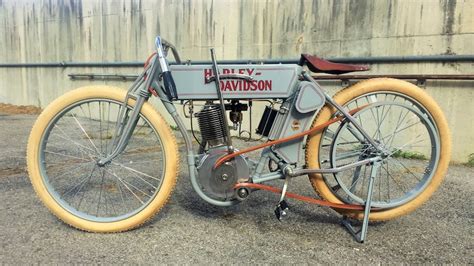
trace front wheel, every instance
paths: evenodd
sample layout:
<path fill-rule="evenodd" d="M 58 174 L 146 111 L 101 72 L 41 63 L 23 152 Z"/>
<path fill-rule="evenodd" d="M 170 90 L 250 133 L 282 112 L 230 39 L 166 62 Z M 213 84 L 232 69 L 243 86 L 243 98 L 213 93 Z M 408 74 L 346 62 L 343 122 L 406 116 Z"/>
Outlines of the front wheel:
<path fill-rule="evenodd" d="M 95 232 L 115 232 L 128 230 L 136 227 L 148 220 L 164 206 L 175 186 L 178 167 L 177 147 L 176 141 L 168 125 L 148 102 L 143 105 L 136 127 L 125 150 L 108 164 L 102 166 L 97 162 L 112 151 L 119 126 L 118 121 L 122 108 L 127 117 L 135 104 L 135 100 L 129 100 L 124 110 L 125 91 L 107 86 L 91 86 L 78 89 L 65 94 L 51 103 L 38 118 L 30 134 L 27 151 L 28 170 L 31 182 L 40 199 L 56 216 L 70 225 L 83 230 Z"/>
<path fill-rule="evenodd" d="M 372 205 L 378 209 L 372 211 L 369 218 L 373 221 L 389 220 L 413 211 L 428 199 L 438 187 L 443 179 L 449 163 L 451 146 L 449 132 L 446 120 L 440 109 L 433 99 L 422 90 L 411 83 L 393 79 L 384 78 L 362 81 L 336 94 L 334 100 L 348 111 L 365 105 L 365 108 L 353 115 L 357 122 L 375 141 L 384 150 L 383 154 L 366 142 L 354 125 L 345 120 L 334 124 L 319 133 L 309 137 L 307 142 L 306 163 L 309 168 L 331 168 L 338 167 L 375 156 L 382 156 L 383 160 L 377 172 L 373 190 Z M 367 189 L 371 166 L 363 165 L 346 171 L 331 175 L 310 174 L 310 181 L 317 192 L 328 201 L 339 203 L 364 204 L 367 193 Z M 333 107 L 326 105 L 321 111 L 313 123 L 313 127 L 323 123 L 338 114 Z M 358 219 L 363 218 L 363 212 L 351 212 L 345 214 Z"/>

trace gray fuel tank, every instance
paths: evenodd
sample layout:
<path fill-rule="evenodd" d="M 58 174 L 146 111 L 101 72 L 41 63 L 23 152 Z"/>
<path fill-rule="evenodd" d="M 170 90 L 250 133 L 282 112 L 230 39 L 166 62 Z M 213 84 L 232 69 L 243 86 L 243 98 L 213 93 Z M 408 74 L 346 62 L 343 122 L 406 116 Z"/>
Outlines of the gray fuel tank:
<path fill-rule="evenodd" d="M 298 75 L 302 70 L 299 65 L 266 64 L 264 65 L 219 65 L 219 70 L 221 74 L 228 74 L 232 73 L 245 74 L 252 77 L 256 80 L 251 82 L 243 80 L 221 80 L 220 84 L 220 88 L 225 99 L 264 99 L 285 98 L 289 97 L 298 82 Z M 209 83 L 205 83 L 205 78 L 214 75 L 212 69 L 212 65 L 170 65 L 172 75 L 176 85 L 178 98 L 180 100 L 208 100 L 217 99 L 217 94 L 214 82 Z"/>

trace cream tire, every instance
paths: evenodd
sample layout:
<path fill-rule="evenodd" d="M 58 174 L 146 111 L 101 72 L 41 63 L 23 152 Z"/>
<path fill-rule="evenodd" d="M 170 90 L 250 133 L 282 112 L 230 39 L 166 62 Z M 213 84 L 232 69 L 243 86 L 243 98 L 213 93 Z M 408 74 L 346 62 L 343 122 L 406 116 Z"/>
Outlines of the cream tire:
<path fill-rule="evenodd" d="M 356 98 L 366 94 L 378 92 L 392 92 L 407 96 L 413 99 L 426 109 L 432 117 L 433 123 L 437 129 L 440 142 L 440 154 L 438 163 L 434 174 L 425 189 L 413 199 L 402 205 L 395 207 L 378 211 L 375 210 L 370 213 L 370 221 L 383 221 L 393 219 L 412 212 L 429 199 L 439 186 L 444 178 L 449 164 L 451 152 L 451 144 L 450 135 L 446 119 L 438 105 L 426 92 L 414 85 L 404 81 L 388 78 L 377 78 L 375 79 L 365 80 L 338 92 L 333 99 L 339 104 L 343 106 L 347 103 Z M 320 168 L 320 147 L 324 130 L 308 137 L 306 145 L 306 164 L 308 168 Z M 331 202 L 338 203 L 343 203 L 332 191 L 321 174 L 310 174 L 309 177 L 311 183 L 316 192 L 323 198 Z M 336 111 L 335 108 L 326 104 L 313 121 L 312 127 L 322 124 L 330 119 Z M 356 219 L 362 219 L 365 215 L 360 211 L 337 211 Z"/>
<path fill-rule="evenodd" d="M 48 190 L 48 186 L 45 182 L 44 171 L 41 170 L 40 159 L 40 152 L 44 135 L 48 127 L 59 113 L 71 106 L 79 102 L 93 99 L 106 100 L 117 102 L 125 101 L 126 91 L 114 87 L 106 86 L 87 86 L 69 92 L 58 98 L 45 108 L 35 123 L 30 134 L 27 149 L 27 157 L 28 171 L 31 182 L 37 194 L 46 207 L 55 215 L 66 223 L 76 228 L 87 231 L 96 232 L 116 232 L 129 230 L 142 224 L 154 216 L 167 202 L 175 185 L 178 171 L 178 151 L 175 137 L 171 131 L 169 126 L 159 113 L 147 102 L 142 107 L 141 114 L 149 123 L 161 140 L 162 149 L 162 153 L 166 159 L 164 164 L 161 185 L 143 208 L 129 216 L 119 220 L 99 222 L 89 219 L 83 217 L 79 217 L 59 203 L 53 192 Z M 136 101 L 130 99 L 127 106 L 134 106 Z"/>

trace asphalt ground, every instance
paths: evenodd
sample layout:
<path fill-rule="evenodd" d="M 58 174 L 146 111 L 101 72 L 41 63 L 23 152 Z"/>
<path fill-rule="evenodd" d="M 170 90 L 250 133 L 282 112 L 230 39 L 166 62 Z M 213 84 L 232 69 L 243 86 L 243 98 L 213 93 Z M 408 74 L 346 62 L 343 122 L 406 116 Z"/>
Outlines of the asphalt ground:
<path fill-rule="evenodd" d="M 286 220 L 279 222 L 274 218 L 273 209 L 278 199 L 277 195 L 266 192 L 254 192 L 248 200 L 236 206 L 225 208 L 212 206 L 201 200 L 191 187 L 187 169 L 181 169 L 176 188 L 170 201 L 156 217 L 139 228 L 125 233 L 109 234 L 86 233 L 72 228 L 61 222 L 44 207 L 34 193 L 25 170 L 25 152 L 28 135 L 36 115 L 9 115 L 0 113 L 0 264 L 61 263 L 158 263 L 187 264 L 196 263 L 203 264 L 272 263 L 297 264 L 330 263 L 435 263 L 474 264 L 473 247 L 474 242 L 472 197 L 474 190 L 474 168 L 452 164 L 441 187 L 427 203 L 413 213 L 395 220 L 370 225 L 366 243 L 358 244 L 340 224 L 340 215 L 330 209 L 290 200 L 290 212 Z M 292 181 L 289 190 L 305 195 L 315 195 L 307 179 L 303 177 Z M 181 159 L 185 158 L 181 147 Z"/>

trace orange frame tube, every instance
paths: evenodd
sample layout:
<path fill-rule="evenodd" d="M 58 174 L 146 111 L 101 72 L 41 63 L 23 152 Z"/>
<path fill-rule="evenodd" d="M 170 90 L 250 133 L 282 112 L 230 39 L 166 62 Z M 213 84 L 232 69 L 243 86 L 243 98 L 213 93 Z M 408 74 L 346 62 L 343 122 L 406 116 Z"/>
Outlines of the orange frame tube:
<path fill-rule="evenodd" d="M 239 155 L 253 151 L 270 146 L 279 144 L 300 138 L 318 131 L 325 128 L 330 125 L 343 119 L 344 119 L 344 116 L 338 116 L 320 125 L 314 127 L 310 129 L 294 135 L 284 138 L 267 142 L 262 144 L 251 147 L 235 152 L 225 155 L 218 159 L 215 164 L 213 169 L 215 169 L 227 161 Z M 367 106 L 366 105 L 349 111 L 349 114 L 352 115 L 356 113 Z"/>

